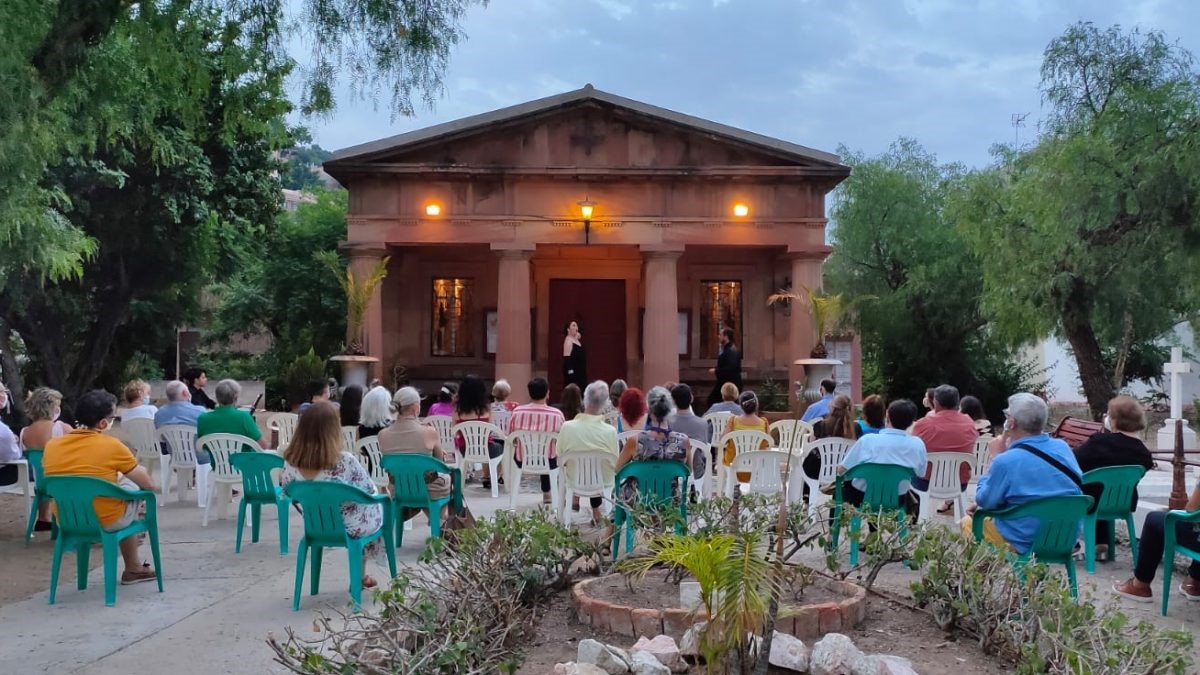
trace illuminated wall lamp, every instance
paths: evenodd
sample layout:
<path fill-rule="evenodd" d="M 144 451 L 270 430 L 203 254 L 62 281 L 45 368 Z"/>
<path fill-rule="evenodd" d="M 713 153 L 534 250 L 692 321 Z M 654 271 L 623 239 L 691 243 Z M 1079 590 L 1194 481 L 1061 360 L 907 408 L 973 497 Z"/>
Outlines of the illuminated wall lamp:
<path fill-rule="evenodd" d="M 593 216 L 594 208 L 597 204 L 589 198 L 576 202 L 580 208 L 580 213 L 584 222 L 585 240 L 585 245 L 590 244 L 590 222 Z"/>
<path fill-rule="evenodd" d="M 432 217 L 436 217 L 441 215 L 441 208 L 440 204 L 434 203 L 426 204 L 424 208 L 426 216 Z"/>
<path fill-rule="evenodd" d="M 749 212 L 749 207 L 746 203 L 734 203 L 733 210 L 733 215 L 740 218 L 748 216 Z"/>

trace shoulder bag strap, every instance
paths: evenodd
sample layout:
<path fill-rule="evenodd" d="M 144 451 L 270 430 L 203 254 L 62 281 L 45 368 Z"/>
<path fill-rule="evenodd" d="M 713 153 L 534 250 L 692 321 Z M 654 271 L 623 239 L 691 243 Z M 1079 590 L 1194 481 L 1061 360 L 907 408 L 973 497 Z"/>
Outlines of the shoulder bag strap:
<path fill-rule="evenodd" d="M 1064 464 L 1043 451 L 1025 443 L 1018 443 L 1009 449 L 1020 449 L 1025 450 L 1037 456 L 1052 466 L 1065 475 L 1078 487 L 1082 489 L 1082 482 L 1080 478 Z"/>

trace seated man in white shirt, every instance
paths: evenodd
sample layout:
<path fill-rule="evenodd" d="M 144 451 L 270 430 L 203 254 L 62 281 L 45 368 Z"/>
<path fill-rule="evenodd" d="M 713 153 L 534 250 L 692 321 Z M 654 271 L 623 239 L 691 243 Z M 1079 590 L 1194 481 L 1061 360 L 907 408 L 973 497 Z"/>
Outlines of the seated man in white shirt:
<path fill-rule="evenodd" d="M 841 463 L 839 474 L 861 464 L 890 464 L 911 467 L 918 476 L 924 473 L 927 462 L 927 452 L 922 439 L 907 434 L 906 430 L 912 425 L 917 413 L 916 405 L 907 400 L 899 400 L 891 403 L 887 410 L 884 428 L 877 434 L 867 434 L 857 440 Z M 843 498 L 845 503 L 857 506 L 862 504 L 866 482 L 860 478 L 855 478 L 850 485 L 843 485 Z M 902 481 L 899 486 L 901 501 L 911 518 L 916 518 L 920 500 L 912 493 L 909 481 Z"/>

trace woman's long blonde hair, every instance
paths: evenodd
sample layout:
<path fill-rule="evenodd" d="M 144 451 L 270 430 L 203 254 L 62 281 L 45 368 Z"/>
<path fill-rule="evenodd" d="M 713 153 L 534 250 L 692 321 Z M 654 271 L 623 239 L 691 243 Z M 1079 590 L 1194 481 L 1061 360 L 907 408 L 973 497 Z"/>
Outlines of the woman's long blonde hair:
<path fill-rule="evenodd" d="M 845 438 L 853 440 L 856 438 L 854 417 L 851 399 L 844 395 L 838 395 L 831 401 L 829 414 L 825 417 L 825 432 L 827 436 Z"/>
<path fill-rule="evenodd" d="M 284 458 L 287 463 L 298 469 L 308 471 L 328 470 L 337 465 L 342 451 L 340 416 L 338 409 L 330 402 L 318 402 L 310 406 L 300 417 L 293 437 L 284 453 Z"/>

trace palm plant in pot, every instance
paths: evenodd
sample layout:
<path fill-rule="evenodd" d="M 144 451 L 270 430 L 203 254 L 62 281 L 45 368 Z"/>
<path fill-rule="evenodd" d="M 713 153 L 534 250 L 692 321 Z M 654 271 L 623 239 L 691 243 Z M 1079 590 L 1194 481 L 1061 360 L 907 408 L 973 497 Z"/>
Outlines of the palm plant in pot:
<path fill-rule="evenodd" d="M 347 327 L 348 343 L 345 351 L 345 355 L 360 356 L 365 355 L 362 332 L 367 308 L 374 294 L 386 276 L 390 257 L 381 258 L 364 278 L 359 278 L 350 265 L 343 265 L 341 259 L 335 251 L 321 251 L 315 255 L 337 278 L 346 298 L 347 310 Z"/>

